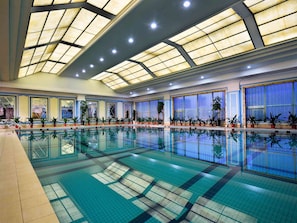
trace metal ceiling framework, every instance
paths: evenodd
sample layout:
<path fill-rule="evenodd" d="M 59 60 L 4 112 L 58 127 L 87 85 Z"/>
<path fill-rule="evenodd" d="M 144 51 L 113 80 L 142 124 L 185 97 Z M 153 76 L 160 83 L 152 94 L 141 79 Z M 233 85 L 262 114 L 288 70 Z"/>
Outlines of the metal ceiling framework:
<path fill-rule="evenodd" d="M 114 90 L 129 88 L 135 85 L 171 75 L 176 77 L 177 73 L 181 72 L 224 59 L 241 55 L 259 49 L 296 39 L 297 35 L 297 5 L 296 0 L 246 0 L 239 2 L 211 17 L 188 28 L 177 34 L 162 40 L 153 46 L 108 68 L 96 75 L 92 75 L 91 79 L 98 80 Z M 30 20 L 19 73 L 20 78 L 40 72 L 59 74 L 80 55 L 81 51 L 93 46 L 91 44 L 104 32 L 117 16 L 130 10 L 136 1 L 107 0 L 103 1 L 87 0 L 35 0 L 32 7 Z M 84 70 L 80 72 L 83 76 Z"/>

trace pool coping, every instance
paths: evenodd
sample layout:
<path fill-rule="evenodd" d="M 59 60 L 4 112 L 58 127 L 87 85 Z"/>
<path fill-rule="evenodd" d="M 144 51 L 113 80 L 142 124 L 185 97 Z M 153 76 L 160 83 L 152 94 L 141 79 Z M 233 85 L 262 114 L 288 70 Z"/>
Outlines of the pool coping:
<path fill-rule="evenodd" d="M 36 174 L 24 150 L 14 129 L 8 129 L 0 129 L 0 181 L 1 179 L 0 188 L 0 222 L 7 222 L 42 223 L 48 222 L 52 223 L 59 222 L 59 221 L 48 199 Z"/>

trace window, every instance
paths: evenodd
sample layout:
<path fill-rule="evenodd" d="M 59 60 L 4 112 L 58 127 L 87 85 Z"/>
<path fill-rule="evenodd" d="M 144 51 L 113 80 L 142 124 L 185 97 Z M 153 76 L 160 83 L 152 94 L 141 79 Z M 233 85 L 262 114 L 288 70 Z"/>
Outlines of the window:
<path fill-rule="evenodd" d="M 138 102 L 136 103 L 137 117 L 140 118 L 148 118 L 161 119 L 163 118 L 162 113 L 158 114 L 158 103 L 160 102 L 164 102 L 161 100 L 154 100 L 150 101 Z"/>
<path fill-rule="evenodd" d="M 186 96 L 178 97 L 173 98 L 173 102 L 174 118 L 180 120 L 187 120 L 191 119 L 195 120 L 198 118 L 205 121 L 213 117 L 217 120 L 217 119 L 224 120 L 225 108 L 225 93 L 223 92 L 209 92 L 211 93 L 206 93 L 195 95 Z M 221 110 L 216 112 L 212 111 L 212 106 L 214 97 L 220 97 L 221 99 Z"/>
<path fill-rule="evenodd" d="M 246 105 L 246 117 L 252 116 L 256 116 L 256 120 L 264 120 L 271 115 L 270 113 L 274 115 L 280 114 L 282 115 L 278 118 L 282 121 L 286 121 L 288 116 L 289 112 L 296 114 L 296 103 L 297 93 L 296 86 L 296 82 L 290 82 L 278 84 L 273 84 L 265 86 L 260 86 L 248 88 L 245 89 Z"/>
<path fill-rule="evenodd" d="M 91 118 L 96 118 L 98 115 L 97 111 L 98 107 L 98 103 L 94 101 L 88 101 L 88 117 Z"/>
<path fill-rule="evenodd" d="M 74 100 L 65 99 L 61 99 L 60 102 L 60 107 L 61 117 L 62 119 L 67 118 L 73 118 L 74 110 Z"/>
<path fill-rule="evenodd" d="M 1 95 L 0 98 L 0 119 L 10 119 L 14 118 L 15 114 L 15 104 L 16 100 L 15 96 L 5 96 Z"/>
<path fill-rule="evenodd" d="M 34 119 L 38 119 L 45 118 L 49 117 L 47 115 L 47 109 L 48 99 L 46 98 L 32 97 L 31 100 L 31 117 Z"/>

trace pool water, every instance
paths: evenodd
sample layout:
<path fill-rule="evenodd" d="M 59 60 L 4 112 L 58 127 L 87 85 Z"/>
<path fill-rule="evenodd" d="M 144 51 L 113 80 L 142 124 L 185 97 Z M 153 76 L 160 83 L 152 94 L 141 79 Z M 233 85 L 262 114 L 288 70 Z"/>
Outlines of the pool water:
<path fill-rule="evenodd" d="M 206 222 L 297 222 L 297 135 L 289 132 L 249 131 L 228 131 L 193 129 L 179 129 L 114 127 L 112 128 L 96 128 L 71 130 L 47 131 L 18 131 L 19 137 L 24 148 L 61 223 L 62 222 Z"/>

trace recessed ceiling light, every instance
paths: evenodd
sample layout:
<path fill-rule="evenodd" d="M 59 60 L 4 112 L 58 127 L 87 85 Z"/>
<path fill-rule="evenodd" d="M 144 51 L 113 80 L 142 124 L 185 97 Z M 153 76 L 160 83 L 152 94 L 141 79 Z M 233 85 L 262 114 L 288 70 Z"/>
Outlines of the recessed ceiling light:
<path fill-rule="evenodd" d="M 134 40 L 131 36 L 128 40 L 129 43 L 134 43 Z"/>
<path fill-rule="evenodd" d="M 147 91 L 151 90 L 149 89 L 151 88 L 147 88 Z"/>
<path fill-rule="evenodd" d="M 204 76 L 201 76 L 201 79 L 204 79 Z"/>
<path fill-rule="evenodd" d="M 90 68 L 94 68 L 94 65 L 92 64 L 90 64 Z"/>
<path fill-rule="evenodd" d="M 74 76 L 79 77 L 79 74 L 78 73 Z"/>
<path fill-rule="evenodd" d="M 112 53 L 115 54 L 117 53 L 117 50 L 116 49 L 112 49 Z"/>
<path fill-rule="evenodd" d="M 183 2 L 183 7 L 186 8 L 190 7 L 191 3 L 191 2 L 187 0 Z"/>
<path fill-rule="evenodd" d="M 156 22 L 152 22 L 150 25 L 151 29 L 156 29 L 157 27 L 157 23 Z"/>
<path fill-rule="evenodd" d="M 85 73 L 87 71 L 84 69 L 82 69 L 82 73 Z"/>
<path fill-rule="evenodd" d="M 130 92 L 130 95 L 134 94 L 132 93 L 134 92 Z"/>
<path fill-rule="evenodd" d="M 173 84 L 174 83 L 169 83 L 169 86 L 172 86 Z"/>
<path fill-rule="evenodd" d="M 250 69 L 252 67 L 249 65 L 248 64 L 247 69 Z"/>
<path fill-rule="evenodd" d="M 102 62 L 104 61 L 104 58 L 102 57 L 100 57 L 99 61 Z"/>

